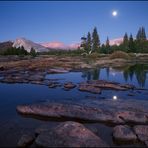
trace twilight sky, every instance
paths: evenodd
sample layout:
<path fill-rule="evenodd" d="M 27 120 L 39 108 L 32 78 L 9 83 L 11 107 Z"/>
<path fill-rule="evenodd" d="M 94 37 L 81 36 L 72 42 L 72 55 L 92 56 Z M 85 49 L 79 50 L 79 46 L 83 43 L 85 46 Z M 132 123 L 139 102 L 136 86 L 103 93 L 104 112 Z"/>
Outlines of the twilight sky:
<path fill-rule="evenodd" d="M 123 36 L 125 32 L 131 33 L 135 36 L 139 27 L 144 26 L 147 33 L 148 29 L 148 1 L 140 2 L 117 2 L 119 1 L 113 2 L 98 2 L 79 1 L 71 2 L 62 2 L 58 1 L 52 2 L 49 1 L 45 2 L 38 2 L 34 1 L 30 2 L 8 2 L 0 1 L 0 42 L 7 40 L 13 40 L 18 37 L 24 37 L 33 41 L 38 42 L 60 41 L 68 44 L 75 43 L 80 41 L 81 36 L 86 35 L 88 31 L 92 31 L 95 25 L 98 30 L 100 36 L 101 42 L 105 42 L 107 35 L 111 39 L 117 38 Z M 118 10 L 118 15 L 115 17 L 112 16 L 112 10 Z"/>

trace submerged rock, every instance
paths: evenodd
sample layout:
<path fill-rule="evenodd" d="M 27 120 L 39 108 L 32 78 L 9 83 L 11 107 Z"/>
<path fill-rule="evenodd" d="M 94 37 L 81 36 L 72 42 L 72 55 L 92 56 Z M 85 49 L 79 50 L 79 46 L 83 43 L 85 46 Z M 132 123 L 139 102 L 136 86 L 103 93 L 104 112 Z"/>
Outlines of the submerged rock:
<path fill-rule="evenodd" d="M 31 134 L 26 134 L 22 135 L 19 141 L 18 142 L 17 146 L 20 147 L 26 147 L 32 143 L 35 139 L 35 135 L 30 133 Z"/>
<path fill-rule="evenodd" d="M 129 126 L 125 125 L 119 125 L 115 127 L 114 126 L 113 132 L 113 136 L 115 140 L 115 142 L 119 143 L 122 142 L 133 142 L 137 140 L 137 138 L 133 131 L 131 130 Z"/>
<path fill-rule="evenodd" d="M 108 147 L 108 146 L 101 138 L 97 136 L 89 130 L 86 128 L 81 124 L 76 122 L 68 121 L 63 123 L 62 123 L 51 131 L 49 132 L 45 132 L 40 134 L 35 141 L 35 142 L 38 146 L 47 147 L 67 147 Z"/>

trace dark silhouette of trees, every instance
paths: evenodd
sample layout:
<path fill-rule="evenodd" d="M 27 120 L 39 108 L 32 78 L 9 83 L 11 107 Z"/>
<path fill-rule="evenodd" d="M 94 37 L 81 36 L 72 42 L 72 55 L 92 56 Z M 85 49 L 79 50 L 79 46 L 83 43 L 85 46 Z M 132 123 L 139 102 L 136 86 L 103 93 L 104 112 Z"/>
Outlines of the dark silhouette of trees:
<path fill-rule="evenodd" d="M 31 48 L 30 53 L 31 56 L 34 57 L 36 56 L 36 52 L 35 49 Z"/>

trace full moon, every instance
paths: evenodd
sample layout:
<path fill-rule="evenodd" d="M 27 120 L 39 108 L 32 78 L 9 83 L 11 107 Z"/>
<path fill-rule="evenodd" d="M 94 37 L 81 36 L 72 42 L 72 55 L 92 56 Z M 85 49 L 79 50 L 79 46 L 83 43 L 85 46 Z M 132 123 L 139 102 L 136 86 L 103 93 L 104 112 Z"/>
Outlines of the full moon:
<path fill-rule="evenodd" d="M 117 14 L 117 11 L 113 11 L 112 14 L 112 16 L 117 16 L 118 12 Z"/>

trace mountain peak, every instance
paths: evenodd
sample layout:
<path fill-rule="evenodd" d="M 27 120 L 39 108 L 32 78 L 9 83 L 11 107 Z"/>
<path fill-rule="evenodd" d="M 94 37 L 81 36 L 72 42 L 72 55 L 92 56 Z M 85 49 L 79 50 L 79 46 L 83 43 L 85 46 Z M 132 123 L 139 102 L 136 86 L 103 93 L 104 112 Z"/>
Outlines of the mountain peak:
<path fill-rule="evenodd" d="M 48 51 L 48 49 L 39 44 L 36 43 L 31 41 L 32 40 L 29 40 L 23 37 L 19 37 L 21 38 L 17 38 L 14 42 L 12 46 L 18 48 L 23 46 L 26 51 L 30 52 L 31 48 L 33 48 L 37 51 L 35 52 L 41 52 Z"/>

